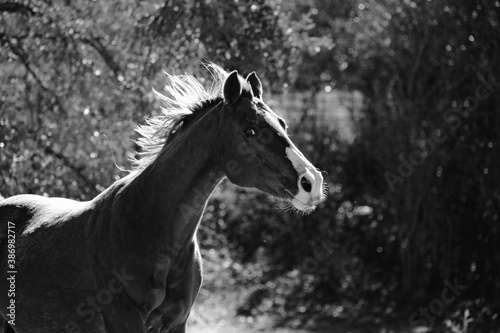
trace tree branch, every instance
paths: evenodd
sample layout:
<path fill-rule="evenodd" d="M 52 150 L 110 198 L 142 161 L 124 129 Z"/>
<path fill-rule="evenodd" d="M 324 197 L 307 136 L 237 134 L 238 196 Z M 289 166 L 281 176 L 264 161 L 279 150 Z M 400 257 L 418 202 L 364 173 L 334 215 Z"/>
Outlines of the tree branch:
<path fill-rule="evenodd" d="M 115 76 L 117 76 L 121 73 L 121 69 L 120 67 L 114 59 L 113 57 L 97 38 L 93 37 L 88 37 L 90 38 L 83 38 L 82 41 L 86 44 L 94 48 L 103 59 L 108 66 L 113 72 Z"/>
<path fill-rule="evenodd" d="M 29 61 L 28 56 L 21 47 L 14 43 L 8 38 L 4 36 L 0 36 L 0 39 L 5 40 L 14 54 L 17 56 L 20 61 L 25 67 L 28 73 L 30 73 L 41 88 L 44 92 L 50 95 L 55 98 L 55 104 L 59 107 L 60 111 L 67 115 L 68 114 L 66 110 L 63 106 L 59 98 L 55 92 L 53 92 L 47 87 L 44 84 L 31 66 Z"/>
<path fill-rule="evenodd" d="M 95 194 L 97 184 L 89 179 L 82 171 L 85 168 L 76 166 L 73 162 L 69 160 L 70 159 L 60 152 L 54 151 L 50 146 L 46 146 L 42 144 L 38 139 L 39 145 L 44 146 L 44 154 L 51 155 L 63 162 L 64 165 L 75 173 L 78 178 L 86 185 L 86 189 L 88 194 Z"/>

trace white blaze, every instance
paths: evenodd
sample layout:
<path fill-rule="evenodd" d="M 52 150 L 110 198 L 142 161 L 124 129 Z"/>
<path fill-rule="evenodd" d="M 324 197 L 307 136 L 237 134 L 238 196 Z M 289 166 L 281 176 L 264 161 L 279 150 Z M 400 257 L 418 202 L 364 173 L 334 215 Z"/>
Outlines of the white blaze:
<path fill-rule="evenodd" d="M 293 206 L 300 211 L 309 212 L 313 210 L 324 198 L 323 187 L 323 178 L 321 174 L 302 154 L 288 137 L 286 132 L 278 122 L 276 118 L 267 113 L 263 115 L 270 124 L 286 139 L 289 145 L 286 149 L 286 153 L 287 157 L 292 163 L 299 176 L 297 180 L 299 191 L 291 201 Z M 309 192 L 304 189 L 300 182 L 304 176 L 311 183 L 311 189 Z M 273 113 L 268 107 L 269 113 Z"/>
<path fill-rule="evenodd" d="M 323 178 L 321 174 L 303 155 L 290 140 L 290 147 L 286 147 L 286 154 L 288 158 L 292 163 L 299 176 L 297 180 L 299 191 L 292 200 L 293 206 L 299 210 L 304 211 L 308 211 L 313 210 L 318 203 L 322 201 L 324 197 L 323 188 Z M 309 192 L 304 189 L 300 182 L 304 176 L 311 184 L 311 189 Z"/>

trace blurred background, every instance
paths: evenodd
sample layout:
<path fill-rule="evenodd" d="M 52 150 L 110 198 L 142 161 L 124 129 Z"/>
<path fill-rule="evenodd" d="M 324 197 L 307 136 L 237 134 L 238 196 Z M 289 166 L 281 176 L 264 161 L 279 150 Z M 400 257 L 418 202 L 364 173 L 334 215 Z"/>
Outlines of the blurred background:
<path fill-rule="evenodd" d="M 166 81 L 163 71 L 180 74 L 188 71 L 208 84 L 211 77 L 199 62 L 212 61 L 229 70 L 238 69 L 243 75 L 255 70 L 265 85 L 265 101 L 288 120 L 292 140 L 323 173 L 330 189 L 328 199 L 309 217 L 279 212 L 275 202 L 262 193 L 241 189 L 226 182 L 214 192 L 198 233 L 205 265 L 204 284 L 190 320 L 191 332 L 499 332 L 500 270 L 500 1 L 396 0 L 290 0 L 186 0 L 114 1 L 0 0 L 0 195 L 4 197 L 25 193 L 89 200 L 126 173 L 116 167 L 131 168 L 129 159 L 137 154 L 135 125 L 162 111 L 151 89 L 161 90 Z"/>

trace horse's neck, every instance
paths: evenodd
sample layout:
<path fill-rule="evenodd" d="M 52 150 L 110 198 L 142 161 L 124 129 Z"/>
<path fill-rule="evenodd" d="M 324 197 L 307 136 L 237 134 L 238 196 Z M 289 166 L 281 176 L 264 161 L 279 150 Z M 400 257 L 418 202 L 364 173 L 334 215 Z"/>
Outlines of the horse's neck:
<path fill-rule="evenodd" d="M 116 211 L 122 210 L 118 228 L 123 237 L 138 240 L 144 240 L 149 248 L 156 252 L 162 252 L 167 255 L 175 254 L 193 239 L 198 224 L 209 197 L 213 190 L 223 177 L 212 157 L 213 147 L 216 141 L 214 137 L 218 131 L 218 121 L 207 116 L 200 119 L 184 131 L 167 146 L 152 163 L 130 181 L 123 189 L 119 199 L 116 203 L 120 207 Z"/>

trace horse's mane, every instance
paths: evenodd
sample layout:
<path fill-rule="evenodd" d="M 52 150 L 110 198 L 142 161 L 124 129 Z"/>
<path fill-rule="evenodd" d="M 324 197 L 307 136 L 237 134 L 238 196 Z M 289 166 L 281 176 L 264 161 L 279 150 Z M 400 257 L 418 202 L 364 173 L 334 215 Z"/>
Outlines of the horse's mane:
<path fill-rule="evenodd" d="M 191 123 L 192 118 L 196 117 L 198 113 L 213 104 L 219 103 L 222 99 L 223 83 L 229 74 L 225 70 L 214 64 L 205 65 L 212 75 L 212 81 L 210 87 L 205 88 L 201 82 L 189 74 L 173 75 L 166 73 L 168 82 L 165 88 L 166 94 L 162 94 L 153 89 L 154 93 L 163 101 L 162 113 L 160 115 L 146 119 L 146 125 L 137 125 L 136 130 L 141 136 L 136 142 L 140 149 L 138 158 L 132 160 L 135 170 L 142 170 L 153 161 L 171 137 L 183 129 L 187 123 Z"/>

